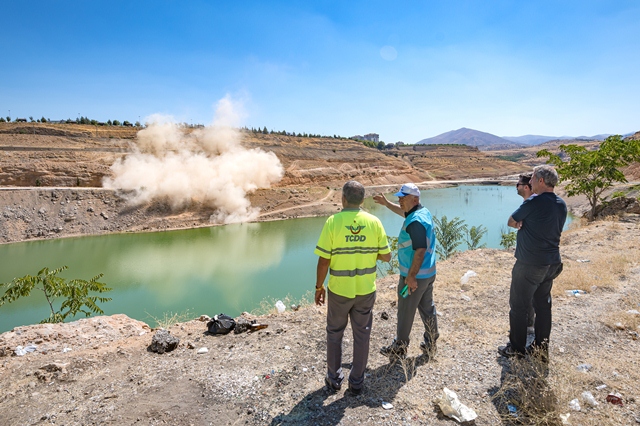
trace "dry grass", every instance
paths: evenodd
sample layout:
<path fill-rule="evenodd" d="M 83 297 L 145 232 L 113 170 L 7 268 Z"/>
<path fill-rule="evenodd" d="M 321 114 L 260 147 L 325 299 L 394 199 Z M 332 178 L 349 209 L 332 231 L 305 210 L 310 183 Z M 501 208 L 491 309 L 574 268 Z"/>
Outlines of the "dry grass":
<path fill-rule="evenodd" d="M 289 294 L 284 297 L 279 299 L 275 298 L 267 298 L 260 301 L 259 307 L 251 311 L 252 315 L 260 316 L 272 314 L 277 314 L 277 309 L 275 306 L 278 300 L 281 300 L 285 306 L 287 310 L 290 310 L 292 306 L 303 307 L 315 303 L 315 293 L 311 291 L 308 291 L 299 298 L 295 298 Z"/>
<path fill-rule="evenodd" d="M 185 311 L 181 312 L 164 312 L 160 317 L 156 317 L 146 312 L 149 318 L 151 318 L 156 325 L 160 328 L 164 329 L 168 329 L 174 325 L 180 323 L 192 320 L 194 315 L 190 309 L 186 309 Z"/>

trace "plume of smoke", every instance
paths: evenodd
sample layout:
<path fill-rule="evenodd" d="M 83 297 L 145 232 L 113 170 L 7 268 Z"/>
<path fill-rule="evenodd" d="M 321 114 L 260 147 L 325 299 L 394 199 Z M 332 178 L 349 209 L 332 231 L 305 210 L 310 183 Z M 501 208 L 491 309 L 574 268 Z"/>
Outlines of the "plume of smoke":
<path fill-rule="evenodd" d="M 271 152 L 266 152 L 260 149 L 247 149 L 241 145 L 241 135 L 236 126 L 239 118 L 236 105 L 227 97 L 219 102 L 213 122 L 210 126 L 197 129 L 188 134 L 169 117 L 157 115 L 148 118 L 148 127 L 139 131 L 132 153 L 114 163 L 111 168 L 113 176 L 104 179 L 103 187 L 121 191 L 133 205 L 138 205 L 157 200 L 167 201 L 174 210 L 187 206 L 195 202 L 207 205 L 215 209 L 210 219 L 217 223 L 231 223 L 251 220 L 258 216 L 259 209 L 252 207 L 246 194 L 259 188 L 267 188 L 282 178 L 284 171 L 279 159 Z"/>

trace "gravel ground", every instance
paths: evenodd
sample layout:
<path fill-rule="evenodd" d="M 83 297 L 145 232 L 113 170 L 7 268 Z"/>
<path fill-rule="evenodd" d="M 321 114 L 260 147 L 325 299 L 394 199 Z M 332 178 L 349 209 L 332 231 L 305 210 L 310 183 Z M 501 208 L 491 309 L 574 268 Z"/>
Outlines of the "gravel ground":
<path fill-rule="evenodd" d="M 269 325 L 257 332 L 216 336 L 206 334 L 206 322 L 195 320 L 171 326 L 169 332 L 181 340 L 176 350 L 160 355 L 149 350 L 154 329 L 122 315 L 92 318 L 65 324 L 20 327 L 0 335 L 0 425 L 52 424 L 77 425 L 98 424 L 201 425 L 214 424 L 317 424 L 450 425 L 456 423 L 444 416 L 435 403 L 446 387 L 456 392 L 462 403 L 476 410 L 476 425 L 510 424 L 517 420 L 527 424 L 561 424 L 560 415 L 570 414 L 569 423 L 575 425 L 633 425 L 640 421 L 640 386 L 638 316 L 627 311 L 640 310 L 640 264 L 640 228 L 637 223 L 599 222 L 564 233 L 562 250 L 566 267 L 554 290 L 554 321 L 548 374 L 531 374 L 533 363 L 511 363 L 497 356 L 496 348 L 508 339 L 508 291 L 513 252 L 485 249 L 458 254 L 440 264 L 434 295 L 439 314 L 440 337 L 436 357 L 427 361 L 416 346 L 422 332 L 417 316 L 407 361 L 391 363 L 377 351 L 394 338 L 396 313 L 395 294 L 396 275 L 379 279 L 365 392 L 356 398 L 343 390 L 331 395 L 323 384 L 326 365 L 325 307 L 303 306 L 300 310 L 249 318 Z M 344 361 L 347 372 L 352 352 L 350 330 L 345 333 Z M 13 354 L 17 346 L 35 345 L 38 349 L 21 357 Z M 621 393 L 623 407 L 605 402 L 609 392 Z M 580 398 L 583 391 L 591 391 L 599 405 L 591 407 Z M 461 286 L 460 277 L 470 268 L 479 274 Z M 588 293 L 579 297 L 565 295 L 565 289 L 584 288 Z M 571 411 L 569 401 L 577 397 L 582 411 Z M 507 403 L 515 406 L 517 418 L 509 414 Z M 309 271 L 308 284 L 313 286 L 315 271 Z M 589 366 L 585 372 L 577 370 L 582 363 Z M 383 403 L 391 403 L 392 409 L 383 409 Z"/>

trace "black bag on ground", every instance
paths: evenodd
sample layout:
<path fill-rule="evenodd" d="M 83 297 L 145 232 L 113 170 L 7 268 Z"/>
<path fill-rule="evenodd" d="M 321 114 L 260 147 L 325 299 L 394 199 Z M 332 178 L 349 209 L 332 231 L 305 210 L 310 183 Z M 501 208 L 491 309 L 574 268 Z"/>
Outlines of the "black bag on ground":
<path fill-rule="evenodd" d="M 214 334 L 227 334 L 234 329 L 236 324 L 235 320 L 231 317 L 223 313 L 214 316 L 207 324 L 207 328 L 209 333 Z"/>

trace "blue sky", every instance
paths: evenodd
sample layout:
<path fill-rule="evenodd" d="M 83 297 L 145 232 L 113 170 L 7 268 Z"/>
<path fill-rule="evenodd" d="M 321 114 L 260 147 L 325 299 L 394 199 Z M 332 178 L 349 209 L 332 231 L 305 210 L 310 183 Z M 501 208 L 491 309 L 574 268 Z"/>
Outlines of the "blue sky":
<path fill-rule="evenodd" d="M 134 121 L 158 112 L 188 123 L 211 123 L 217 101 L 228 95 L 243 105 L 243 126 L 343 136 L 376 132 L 385 142 L 413 142 L 464 126 L 502 136 L 533 134 L 552 136 L 634 132 L 640 130 L 640 35 L 640 4 L 637 0 L 581 1 L 283 1 L 32 1 L 3 2 L 0 14 L 0 41 L 3 46 L 0 62 L 0 115 L 5 116 L 62 119 L 84 116 L 101 120 L 114 119 Z"/>

